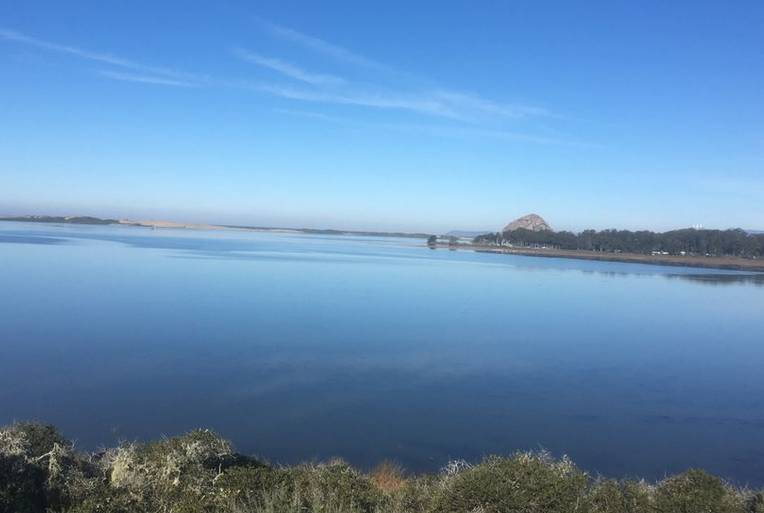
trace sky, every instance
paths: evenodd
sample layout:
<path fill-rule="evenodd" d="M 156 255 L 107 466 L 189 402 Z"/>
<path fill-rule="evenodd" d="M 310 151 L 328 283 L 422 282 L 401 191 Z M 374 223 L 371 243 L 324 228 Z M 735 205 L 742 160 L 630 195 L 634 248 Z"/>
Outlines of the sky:
<path fill-rule="evenodd" d="M 441 232 L 451 230 L 497 230 L 512 219 L 531 212 L 540 214 L 556 229 L 616 228 L 664 230 L 685 227 L 764 229 L 764 4 L 761 0 L 717 1 L 422 1 L 348 2 L 262 1 L 22 1 L 0 2 L 0 215 L 53 214 L 275 226 Z"/>

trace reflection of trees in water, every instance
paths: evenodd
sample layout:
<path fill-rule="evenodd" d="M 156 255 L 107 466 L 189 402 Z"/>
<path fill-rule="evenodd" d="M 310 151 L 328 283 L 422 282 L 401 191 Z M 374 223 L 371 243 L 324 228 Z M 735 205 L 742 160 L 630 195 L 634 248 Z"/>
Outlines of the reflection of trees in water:
<path fill-rule="evenodd" d="M 722 285 L 739 284 L 743 283 L 764 286 L 764 273 L 752 274 L 707 274 L 672 274 L 666 275 L 667 278 L 674 279 L 681 279 L 709 285 Z"/>
<path fill-rule="evenodd" d="M 710 272 L 704 273 L 661 273 L 614 271 L 606 271 L 587 269 L 580 269 L 579 271 L 584 274 L 588 274 L 612 277 L 643 276 L 662 276 L 668 279 L 684 280 L 707 285 L 753 284 L 759 286 L 764 286 L 764 273 L 714 273 Z"/>
<path fill-rule="evenodd" d="M 527 271 L 540 272 L 552 270 L 570 272 L 577 272 L 585 275 L 602 276 L 614 278 L 622 277 L 648 277 L 659 276 L 669 279 L 684 280 L 706 285 L 719 285 L 750 284 L 758 286 L 764 286 L 764 273 L 737 271 L 716 270 L 711 269 L 693 272 L 689 270 L 698 268 L 679 266 L 673 268 L 678 269 L 687 268 L 688 272 L 671 271 L 671 266 L 664 266 L 640 263 L 624 262 L 605 262 L 574 259 L 557 258 L 556 261 L 575 262 L 583 266 L 587 263 L 600 264 L 613 264 L 620 267 L 638 266 L 640 271 L 622 270 L 608 270 L 592 268 L 567 267 L 562 264 L 542 265 L 530 263 L 536 256 L 527 256 L 529 262 L 518 265 L 515 263 L 514 267 Z M 655 266 L 655 272 L 650 268 Z M 550 264 L 555 260 L 549 259 Z"/>
<path fill-rule="evenodd" d="M 19 244 L 34 244 L 47 245 L 62 244 L 67 243 L 65 239 L 50 237 L 27 236 L 23 235 L 10 235 L 0 234 L 0 243 Z"/>

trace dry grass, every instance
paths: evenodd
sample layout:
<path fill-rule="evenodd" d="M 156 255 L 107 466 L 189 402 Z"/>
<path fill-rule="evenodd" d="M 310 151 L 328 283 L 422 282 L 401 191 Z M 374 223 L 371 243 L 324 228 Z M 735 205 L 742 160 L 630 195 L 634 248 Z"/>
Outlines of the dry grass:
<path fill-rule="evenodd" d="M 381 491 L 387 493 L 393 493 L 399 491 L 408 483 L 402 467 L 398 464 L 391 461 L 385 460 L 372 470 L 370 477 L 371 482 Z"/>

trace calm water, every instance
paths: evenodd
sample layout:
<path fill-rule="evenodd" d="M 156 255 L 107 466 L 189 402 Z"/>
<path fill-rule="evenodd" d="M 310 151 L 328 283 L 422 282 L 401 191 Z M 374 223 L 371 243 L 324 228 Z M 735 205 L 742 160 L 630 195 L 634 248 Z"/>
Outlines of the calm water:
<path fill-rule="evenodd" d="M 0 223 L 0 424 L 17 419 L 38 419 L 57 424 L 82 447 L 92 448 L 121 439 L 151 438 L 209 426 L 234 441 L 240 450 L 284 463 L 339 455 L 364 468 L 388 458 L 412 470 L 434 470 L 453 458 L 479 459 L 482 455 L 545 447 L 557 455 L 565 453 L 589 471 L 614 476 L 637 475 L 655 478 L 696 465 L 741 482 L 764 484 L 764 280 L 740 273 L 432 250 L 413 240 L 103 227 Z"/>

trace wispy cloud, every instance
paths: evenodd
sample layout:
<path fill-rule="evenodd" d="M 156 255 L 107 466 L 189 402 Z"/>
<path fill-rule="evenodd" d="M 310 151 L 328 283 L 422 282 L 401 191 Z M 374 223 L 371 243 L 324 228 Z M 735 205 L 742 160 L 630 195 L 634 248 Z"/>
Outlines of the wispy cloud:
<path fill-rule="evenodd" d="M 279 59 L 264 56 L 257 53 L 241 49 L 236 49 L 235 54 L 243 60 L 275 71 L 293 79 L 315 85 L 339 85 L 345 82 L 339 77 L 327 74 L 311 73 L 297 66 Z"/>
<path fill-rule="evenodd" d="M 353 121 L 328 115 L 323 113 L 292 109 L 277 108 L 272 110 L 275 112 L 291 116 L 315 119 L 344 125 L 351 125 L 355 123 Z"/>
<path fill-rule="evenodd" d="M 259 90 L 281 97 L 300 101 L 351 105 L 382 109 L 393 109 L 475 123 L 491 119 L 502 118 L 515 120 L 549 115 L 545 109 L 531 106 L 517 105 L 504 105 L 491 102 L 467 94 L 436 91 L 411 92 L 398 90 L 391 91 L 377 88 L 369 88 L 351 84 L 351 86 L 340 90 L 331 90 L 309 89 L 279 85 L 260 85 Z"/>
<path fill-rule="evenodd" d="M 281 39 L 298 44 L 304 47 L 338 61 L 349 64 L 364 67 L 381 71 L 392 71 L 391 68 L 381 63 L 337 45 L 328 42 L 322 39 L 312 36 L 306 34 L 293 29 L 269 22 L 261 20 L 261 23 L 270 34 Z"/>
<path fill-rule="evenodd" d="M 478 121 L 490 118 L 518 119 L 537 117 L 555 117 L 547 109 L 533 105 L 500 103 L 486 99 L 478 95 L 438 87 L 428 80 L 400 70 L 322 39 L 268 21 L 260 20 L 261 24 L 267 32 L 278 39 L 297 44 L 307 49 L 345 64 L 382 73 L 378 73 L 367 82 L 347 82 L 342 91 L 311 91 L 279 86 L 270 87 L 270 92 L 285 97 L 307 101 L 319 101 L 367 106 L 377 108 L 403 109 L 425 114 L 469 121 Z"/>
<path fill-rule="evenodd" d="M 450 109 L 448 105 L 426 96 L 400 94 L 372 93 L 355 90 L 349 90 L 342 92 L 337 92 L 303 89 L 277 85 L 261 85 L 258 89 L 268 93 L 285 98 L 309 102 L 329 103 L 360 106 L 381 109 L 392 109 L 401 110 L 456 119 L 461 119 L 458 113 Z"/>
<path fill-rule="evenodd" d="M 537 117 L 542 116 L 546 117 L 551 115 L 546 109 L 539 107 L 529 105 L 509 104 L 502 104 L 487 100 L 475 95 L 450 91 L 436 91 L 433 96 L 448 104 L 457 106 L 461 109 L 479 112 L 492 115 L 496 115 L 511 118 Z"/>
<path fill-rule="evenodd" d="M 61 53 L 65 53 L 82 58 L 123 67 L 136 67 L 135 63 L 109 55 L 83 50 L 75 47 L 57 44 L 27 36 L 19 32 L 5 29 L 0 29 L 0 38 L 36 47 Z"/>
<path fill-rule="evenodd" d="M 196 84 L 173 79 L 154 76 L 126 73 L 103 70 L 98 73 L 110 79 L 132 82 L 181 87 L 194 87 Z"/>
<path fill-rule="evenodd" d="M 290 109 L 274 109 L 274 111 L 285 115 L 312 119 L 327 122 L 341 126 L 355 128 L 369 128 L 411 133 L 436 137 L 460 139 L 489 139 L 512 142 L 523 142 L 546 145 L 585 146 L 590 146 L 577 141 L 560 138 L 532 135 L 516 131 L 484 129 L 466 126 L 440 125 L 431 124 L 367 122 L 310 111 Z"/>
<path fill-rule="evenodd" d="M 72 46 L 64 45 L 55 43 L 32 37 L 16 31 L 0 28 L 0 38 L 26 45 L 79 58 L 145 73 L 164 76 L 183 81 L 203 81 L 203 77 L 163 67 L 150 66 L 104 53 L 95 52 Z"/>
<path fill-rule="evenodd" d="M 504 103 L 488 99 L 478 94 L 462 92 L 436 86 L 430 82 L 400 72 L 389 66 L 318 38 L 279 25 L 263 22 L 266 31 L 281 40 L 290 41 L 347 65 L 357 67 L 356 74 L 362 76 L 353 80 L 327 73 L 309 71 L 301 65 L 242 49 L 235 50 L 236 55 L 243 60 L 274 71 L 287 78 L 300 83 L 294 84 L 252 82 L 203 75 L 170 68 L 149 65 L 110 54 L 52 42 L 0 27 L 0 39 L 113 67 L 99 71 L 102 76 L 115 80 L 164 86 L 184 87 L 201 86 L 224 88 L 246 89 L 300 102 L 353 106 L 379 110 L 391 110 L 463 123 L 463 128 L 418 125 L 414 131 L 446 136 L 475 136 L 549 144 L 568 144 L 563 135 L 553 138 L 544 133 L 539 134 L 538 121 L 542 118 L 554 119 L 560 117 L 544 108 L 533 105 Z M 528 133 L 521 133 L 519 122 L 536 121 L 533 125 L 526 125 Z M 411 130 L 414 125 L 407 124 L 405 129 Z"/>

